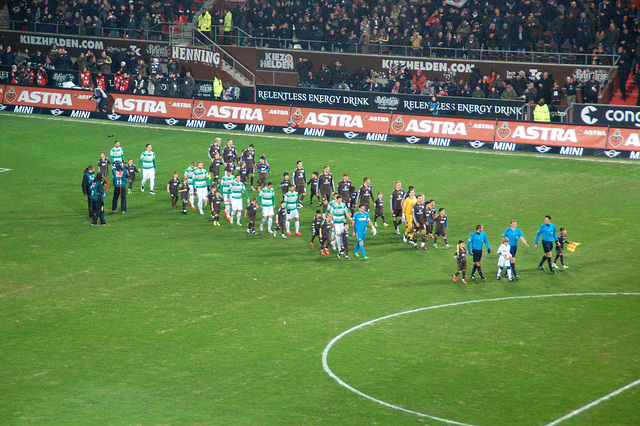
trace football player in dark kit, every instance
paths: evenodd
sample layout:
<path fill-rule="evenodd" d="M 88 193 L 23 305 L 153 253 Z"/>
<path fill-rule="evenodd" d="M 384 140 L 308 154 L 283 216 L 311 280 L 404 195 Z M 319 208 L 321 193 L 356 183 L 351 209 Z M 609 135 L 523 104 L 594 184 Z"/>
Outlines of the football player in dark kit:
<path fill-rule="evenodd" d="M 292 175 L 293 184 L 295 185 L 295 190 L 299 195 L 298 208 L 303 208 L 303 201 L 306 195 L 306 173 L 302 161 L 298 160 L 296 168 L 293 170 Z"/>
<path fill-rule="evenodd" d="M 373 220 L 374 226 L 377 226 L 377 218 L 381 218 L 383 221 L 383 226 L 386 227 L 388 226 L 385 219 L 384 210 L 384 204 L 383 195 L 380 191 L 377 195 L 377 197 L 374 201 L 374 205 L 375 209 L 374 218 Z"/>
<path fill-rule="evenodd" d="M 320 194 L 323 205 L 323 213 L 326 213 L 329 201 L 332 199 L 333 192 L 335 191 L 335 188 L 332 174 L 330 172 L 330 166 L 326 165 L 323 172 L 318 178 L 318 188 L 317 193 Z"/>
<path fill-rule="evenodd" d="M 221 160 L 221 157 L 219 152 L 214 152 L 214 156 L 211 160 L 209 171 L 211 174 L 211 180 L 216 186 L 219 180 Z"/>
<path fill-rule="evenodd" d="M 436 216 L 435 221 L 434 248 L 437 248 L 437 240 L 439 236 L 443 237 L 444 241 L 446 245 L 445 248 L 448 249 L 450 248 L 446 235 L 446 230 L 448 226 L 446 213 L 444 208 L 439 208 L 439 214 Z"/>
<path fill-rule="evenodd" d="M 458 244 L 455 257 L 457 260 L 457 271 L 452 277 L 453 282 L 457 282 L 457 276 L 462 273 L 462 284 L 467 284 L 466 277 L 466 253 L 465 242 L 461 239 Z"/>
<path fill-rule="evenodd" d="M 258 179 L 258 192 L 267 185 L 267 176 L 270 171 L 270 167 L 266 159 L 265 155 L 262 155 L 259 160 L 256 166 L 257 171 L 259 176 Z"/>
<path fill-rule="evenodd" d="M 363 183 L 358 190 L 358 205 L 364 205 L 367 212 L 370 210 L 371 199 L 373 192 L 372 188 L 370 184 L 370 178 L 364 176 Z"/>
<path fill-rule="evenodd" d="M 339 248 L 337 255 L 339 259 L 343 253 L 346 261 L 350 261 L 349 254 L 349 241 L 348 239 L 350 235 L 349 227 L 349 223 L 345 222 L 343 230 L 341 234 L 336 236 L 342 243 Z"/>
<path fill-rule="evenodd" d="M 426 244 L 427 234 L 427 207 L 424 200 L 425 198 L 423 194 L 417 196 L 417 202 L 414 204 L 412 214 L 413 212 L 413 221 L 414 231 L 413 241 L 414 249 L 418 249 L 417 239 L 418 237 L 418 233 L 422 233 L 422 239 L 420 249 L 427 250 Z"/>
<path fill-rule="evenodd" d="M 332 221 L 332 217 L 331 213 L 327 213 L 324 219 L 321 223 L 320 228 L 320 239 L 321 249 L 320 253 L 324 255 L 329 255 L 330 253 L 328 247 L 331 241 L 331 229 L 333 228 Z"/>
<path fill-rule="evenodd" d="M 255 152 L 254 145 L 250 144 L 248 148 L 244 149 L 241 154 L 240 161 L 244 161 L 247 173 L 250 178 L 250 182 L 251 190 L 255 192 L 254 185 L 254 180 L 255 158 Z"/>
<path fill-rule="evenodd" d="M 135 180 L 135 176 L 138 171 L 137 167 L 136 166 L 133 162 L 133 158 L 129 158 L 128 161 L 127 165 L 125 167 L 128 173 L 128 182 L 127 193 L 130 194 L 132 193 L 132 186 Z"/>
<path fill-rule="evenodd" d="M 173 173 L 173 177 L 168 181 L 167 187 L 167 191 L 170 195 L 171 199 L 172 209 L 177 209 L 177 204 L 179 197 L 179 193 L 180 181 L 178 172 L 177 171 Z"/>
<path fill-rule="evenodd" d="M 313 205 L 313 197 L 315 196 L 319 204 L 321 204 L 321 200 L 318 193 L 317 194 L 318 186 L 318 175 L 319 175 L 317 171 L 314 171 L 311 178 L 307 181 L 307 186 L 311 187 L 310 188 L 310 205 Z"/>
<path fill-rule="evenodd" d="M 248 217 L 249 221 L 248 226 L 246 232 L 256 236 L 255 223 L 256 219 L 258 206 L 257 203 L 257 197 L 253 197 L 249 203 L 248 203 L 246 208 L 244 218 Z"/>
<path fill-rule="evenodd" d="M 402 202 L 405 197 L 405 192 L 402 188 L 400 181 L 396 181 L 395 189 L 392 193 L 390 202 L 393 220 L 393 224 L 397 235 L 401 233 L 398 227 L 402 222 Z"/>
<path fill-rule="evenodd" d="M 212 185 L 209 192 L 208 196 L 211 209 L 211 218 L 214 226 L 220 226 L 220 222 L 219 222 L 221 207 L 224 202 L 224 198 L 221 195 L 220 191 L 214 187 L 216 185 Z"/>
<path fill-rule="evenodd" d="M 344 172 L 342 180 L 339 181 L 336 186 L 337 188 L 336 192 L 341 195 L 344 202 L 347 203 L 347 208 L 351 208 L 350 198 L 352 182 L 349 178 L 349 174 Z"/>
<path fill-rule="evenodd" d="M 289 173 L 285 172 L 284 171 L 283 176 L 283 177 L 280 184 L 283 200 L 285 195 L 289 190 L 289 188 L 291 184 Z"/>
<path fill-rule="evenodd" d="M 281 230 L 281 238 L 285 239 L 288 237 L 285 235 L 286 221 L 287 214 L 286 209 L 286 204 L 283 199 L 280 204 L 280 208 L 278 210 L 276 215 L 277 221 L 277 226 L 273 233 L 274 237 L 278 236 L 276 231 Z"/>
<path fill-rule="evenodd" d="M 233 163 L 235 168 L 235 163 L 237 162 L 238 158 L 237 150 L 233 144 L 233 140 L 228 138 L 227 144 L 222 153 L 223 165 L 227 168 L 229 163 Z"/>

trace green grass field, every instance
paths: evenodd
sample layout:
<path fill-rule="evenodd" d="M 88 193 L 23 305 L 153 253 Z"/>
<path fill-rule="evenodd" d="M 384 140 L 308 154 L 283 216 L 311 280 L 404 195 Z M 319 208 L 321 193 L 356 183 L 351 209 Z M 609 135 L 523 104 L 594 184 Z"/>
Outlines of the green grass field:
<path fill-rule="evenodd" d="M 568 425 L 637 425 L 640 414 L 640 386 L 631 386 L 605 400 L 598 399 L 640 379 L 640 230 L 638 224 L 640 163 L 621 161 L 394 144 L 146 126 L 0 113 L 0 171 L 0 214 L 0 424 L 442 424 L 428 416 L 474 425 L 546 425 L 595 401 L 599 402 L 562 422 Z M 414 250 L 387 227 L 367 236 L 368 263 L 356 258 L 349 263 L 309 248 L 309 224 L 316 206 L 302 209 L 302 236 L 284 240 L 262 233 L 252 237 L 235 225 L 212 226 L 207 217 L 171 209 L 166 184 L 175 169 L 181 174 L 192 160 L 207 160 L 207 149 L 215 136 L 233 139 L 240 150 L 254 142 L 258 155 L 267 154 L 275 183 L 301 159 L 308 173 L 329 164 L 336 179 L 348 170 L 354 183 L 371 176 L 373 189 L 388 196 L 397 178 L 447 209 L 450 243 L 466 238 L 482 222 L 494 251 L 513 217 L 532 247 L 519 246 L 519 282 L 495 281 L 496 254 L 482 257 L 487 282 L 452 283 L 453 249 Z M 157 159 L 156 197 L 136 191 L 128 197 L 128 214 L 107 213 L 108 227 L 90 227 L 80 186 L 84 168 L 113 146 L 112 132 L 135 162 L 147 143 L 152 143 Z M 534 236 L 546 213 L 568 230 L 568 239 L 583 244 L 564 258 L 570 268 L 551 275 L 536 268 L 543 251 L 533 249 Z M 381 405 L 340 385 L 323 367 L 323 351 L 336 336 L 366 321 L 415 309 L 419 310 L 366 325 L 340 338 L 327 352 L 328 367 L 339 379 L 368 396 L 408 411 Z M 577 294 L 539 299 L 525 296 Z M 459 302 L 511 298 L 466 304 Z"/>

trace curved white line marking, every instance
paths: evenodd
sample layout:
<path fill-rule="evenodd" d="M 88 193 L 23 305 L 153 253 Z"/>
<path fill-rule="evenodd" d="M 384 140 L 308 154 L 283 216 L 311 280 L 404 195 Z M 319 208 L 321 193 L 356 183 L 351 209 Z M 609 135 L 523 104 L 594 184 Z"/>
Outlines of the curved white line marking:
<path fill-rule="evenodd" d="M 449 424 L 464 426 L 473 426 L 473 425 L 439 417 L 411 410 L 373 397 L 353 387 L 345 382 L 332 372 L 328 364 L 328 355 L 331 348 L 335 344 L 345 336 L 352 332 L 373 324 L 389 319 L 408 314 L 441 308 L 488 302 L 524 299 L 531 299 L 561 297 L 602 296 L 615 296 L 640 295 L 640 292 L 619 292 L 614 293 L 576 293 L 516 296 L 500 298 L 484 299 L 451 303 L 427 307 L 420 308 L 388 315 L 365 322 L 351 328 L 343 332 L 331 340 L 324 350 L 322 356 L 322 362 L 325 372 L 342 386 L 351 391 L 363 397 L 386 407 L 394 409 L 421 417 L 424 417 Z M 640 384 L 640 379 L 637 380 L 576 410 L 548 424 L 547 426 L 552 426 L 570 418 L 639 384 Z"/>

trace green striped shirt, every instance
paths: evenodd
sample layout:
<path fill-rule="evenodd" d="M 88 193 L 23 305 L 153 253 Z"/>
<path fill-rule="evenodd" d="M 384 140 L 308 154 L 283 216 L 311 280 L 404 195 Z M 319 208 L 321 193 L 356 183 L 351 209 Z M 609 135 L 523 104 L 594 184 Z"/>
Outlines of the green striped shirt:
<path fill-rule="evenodd" d="M 294 191 L 295 192 L 287 192 L 284 197 L 286 205 L 286 208 L 287 212 L 290 212 L 298 209 L 298 193 Z"/>
<path fill-rule="evenodd" d="M 230 192 L 231 184 L 235 181 L 235 177 L 232 175 L 228 176 L 226 175 L 221 178 L 221 185 L 222 193 L 227 195 L 231 193 Z"/>
<path fill-rule="evenodd" d="M 332 215 L 334 224 L 341 224 L 345 223 L 346 214 L 348 209 L 345 203 L 334 203 L 330 206 L 329 211 Z"/>
<path fill-rule="evenodd" d="M 209 186 L 210 182 L 208 171 L 204 169 L 197 169 L 194 171 L 194 175 L 193 179 L 195 186 L 195 188 L 205 188 Z"/>
<path fill-rule="evenodd" d="M 234 181 L 231 185 L 230 189 L 231 191 L 231 197 L 234 199 L 241 199 L 242 197 L 243 192 L 246 192 L 246 188 L 244 183 L 236 181 Z"/>
<path fill-rule="evenodd" d="M 141 163 L 142 164 L 142 168 L 145 169 L 150 169 L 155 168 L 155 155 L 153 151 L 149 151 L 151 152 L 145 150 L 141 155 L 140 158 L 139 167 Z"/>
<path fill-rule="evenodd" d="M 110 151 L 111 162 L 114 163 L 119 160 L 123 163 L 124 163 L 124 153 L 122 148 L 120 147 L 116 147 L 114 146 Z"/>
<path fill-rule="evenodd" d="M 194 180 L 194 173 L 196 169 L 190 166 L 185 170 L 184 174 L 185 178 L 186 176 L 188 180 L 188 185 L 192 185 Z"/>
<path fill-rule="evenodd" d="M 270 207 L 274 206 L 275 198 L 275 190 L 273 189 L 263 188 L 265 189 L 262 189 L 259 195 L 260 196 L 261 204 L 264 207 Z"/>

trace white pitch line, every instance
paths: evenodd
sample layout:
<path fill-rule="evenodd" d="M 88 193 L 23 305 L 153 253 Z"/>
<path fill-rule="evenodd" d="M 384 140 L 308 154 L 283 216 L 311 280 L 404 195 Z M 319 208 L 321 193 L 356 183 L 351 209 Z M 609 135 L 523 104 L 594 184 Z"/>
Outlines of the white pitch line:
<path fill-rule="evenodd" d="M 0 173 L 10 171 L 12 170 L 8 168 L 0 168 Z"/>
<path fill-rule="evenodd" d="M 322 356 L 322 363 L 324 371 L 339 384 L 349 390 L 363 397 L 383 406 L 418 416 L 423 417 L 442 422 L 462 426 L 473 426 L 473 425 L 439 417 L 432 415 L 411 410 L 376 398 L 365 393 L 346 383 L 331 370 L 328 363 L 328 355 L 331 348 L 346 335 L 370 325 L 389 319 L 409 314 L 441 308 L 458 306 L 488 302 L 503 301 L 525 299 L 533 299 L 559 297 L 604 296 L 625 296 L 629 295 L 634 296 L 640 295 L 640 292 L 617 292 L 615 293 L 570 293 L 506 297 L 500 298 L 485 299 L 457 302 L 427 307 L 418 308 L 406 311 L 391 314 L 368 321 L 355 326 L 341 333 L 330 341 L 323 351 Z M 608 399 L 640 383 L 640 379 L 595 401 L 563 417 L 571 416 L 572 417 L 604 400 Z M 563 420 L 563 418 L 561 418 L 546 426 L 554 425 Z"/>
<path fill-rule="evenodd" d="M 552 422 L 547 424 L 546 426 L 554 426 L 579 414 L 603 402 L 608 400 L 613 397 L 618 395 L 640 384 L 640 379 L 637 380 L 606 395 L 580 408 L 575 410 L 560 418 Z"/>
<path fill-rule="evenodd" d="M 318 138 L 310 136 L 276 134 L 270 135 L 240 131 L 231 131 L 224 129 L 199 129 L 149 124 L 143 125 L 135 123 L 111 121 L 96 119 L 90 120 L 59 116 L 58 117 L 41 115 L 11 115 L 18 118 L 78 122 L 85 124 L 108 125 L 131 127 L 140 127 L 149 129 L 214 134 L 217 132 L 239 136 L 244 135 L 249 135 L 253 138 L 274 139 L 287 139 L 305 141 L 311 139 L 315 141 L 351 145 L 356 145 L 399 148 L 406 149 L 417 149 L 429 151 L 441 151 L 467 154 L 533 158 L 552 160 L 587 162 L 634 165 L 640 165 L 640 161 L 628 159 L 613 159 L 591 156 L 586 157 L 566 156 L 555 154 L 540 154 L 532 152 L 512 152 L 498 151 L 491 149 L 470 149 L 466 147 L 451 148 L 445 147 L 435 147 L 427 145 L 392 142 L 380 142 L 360 140 L 344 140 L 337 138 Z M 0 112 L 0 114 L 14 114 L 10 112 Z"/>

